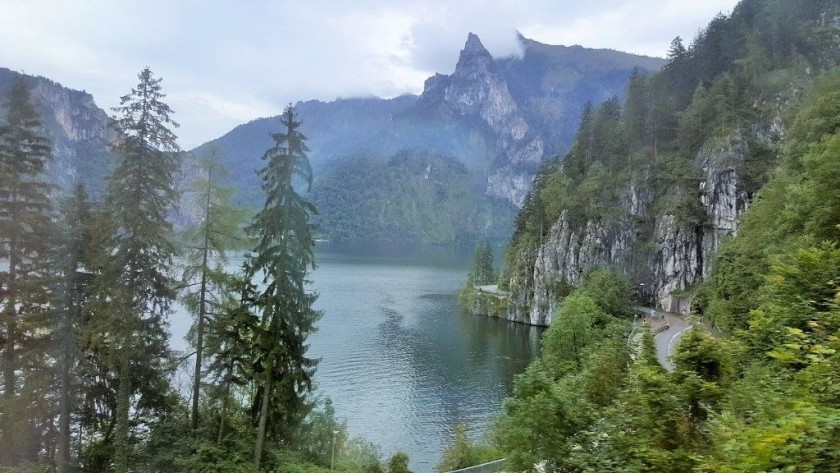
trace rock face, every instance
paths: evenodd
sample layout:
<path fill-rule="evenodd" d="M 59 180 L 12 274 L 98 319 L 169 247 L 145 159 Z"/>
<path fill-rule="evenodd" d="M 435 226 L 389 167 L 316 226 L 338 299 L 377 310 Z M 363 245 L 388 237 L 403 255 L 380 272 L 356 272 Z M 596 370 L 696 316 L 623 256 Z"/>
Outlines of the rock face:
<path fill-rule="evenodd" d="M 426 82 L 424 92 L 419 101 L 422 110 L 433 109 L 433 116 L 452 125 L 459 125 L 481 130 L 492 154 L 496 159 L 487 180 L 486 194 L 506 199 L 519 206 L 523 201 L 534 172 L 539 166 L 545 154 L 545 144 L 529 125 L 522 110 L 512 95 L 503 72 L 475 34 L 470 33 L 464 48 L 461 52 L 454 73 L 450 76 L 435 75 Z"/>
<path fill-rule="evenodd" d="M 61 190 L 66 190 L 77 182 L 82 182 L 95 199 L 104 190 L 105 180 L 114 162 L 108 147 L 115 138 L 115 133 L 109 127 L 109 119 L 107 113 L 96 105 L 91 95 L 85 92 L 68 89 L 46 78 L 25 75 L 0 67 L 0 94 L 4 94 L 14 83 L 22 77 L 29 87 L 31 100 L 41 115 L 46 135 L 52 141 L 54 158 L 48 165 L 47 174 Z"/>
<path fill-rule="evenodd" d="M 673 214 L 655 215 L 649 186 L 643 177 L 629 184 L 621 200 L 622 216 L 611 221 L 589 221 L 578 231 L 570 225 L 566 212 L 553 224 L 545 241 L 538 247 L 532 272 L 526 280 L 511 280 L 511 303 L 508 315 L 509 320 L 536 325 L 550 325 L 552 314 L 562 301 L 564 284 L 576 284 L 589 268 L 610 266 L 622 271 L 640 284 L 638 289 L 654 300 L 657 306 L 665 310 L 684 313 L 690 309 L 690 290 L 710 274 L 713 257 L 724 239 L 737 233 L 739 219 L 751 197 L 738 180 L 749 149 L 746 139 L 737 135 L 726 144 L 715 148 L 703 148 L 695 157 L 694 164 L 703 174 L 696 191 L 705 214 L 705 220 L 699 224 L 682 222 Z"/>
<path fill-rule="evenodd" d="M 461 130 L 465 135 L 480 142 L 484 151 L 479 166 L 486 169 L 485 194 L 507 200 L 516 205 L 521 206 L 534 175 L 546 158 L 566 151 L 570 144 L 582 109 L 587 101 L 600 102 L 615 95 L 622 96 L 626 82 L 633 70 L 654 71 L 663 65 L 661 60 L 604 50 L 545 45 L 519 36 L 523 57 L 493 58 L 475 34 L 470 33 L 452 75 L 437 74 L 428 79 L 416 105 L 400 116 L 412 122 L 432 121 L 447 129 Z"/>
<path fill-rule="evenodd" d="M 546 159 L 566 152 L 570 146 L 586 101 L 599 103 L 613 96 L 623 96 L 628 79 L 634 70 L 644 73 L 657 71 L 664 64 L 664 60 L 607 50 L 547 45 L 521 37 L 522 56 L 494 59 L 475 34 L 469 34 L 452 74 L 435 74 L 426 80 L 422 94 L 388 99 L 341 99 L 331 102 L 307 101 L 296 105 L 311 151 L 309 155 L 317 174 L 344 161 L 364 157 L 385 160 L 406 149 L 430 151 L 457 158 L 468 168 L 476 185 L 477 197 L 499 198 L 520 206 L 536 172 Z M 224 136 L 212 141 L 227 158 L 239 195 L 260 188 L 253 171 L 261 166 L 260 157 L 270 143 L 268 132 L 276 129 L 279 117 L 269 117 L 239 126 Z M 246 195 L 240 202 L 261 204 L 255 197 Z"/>

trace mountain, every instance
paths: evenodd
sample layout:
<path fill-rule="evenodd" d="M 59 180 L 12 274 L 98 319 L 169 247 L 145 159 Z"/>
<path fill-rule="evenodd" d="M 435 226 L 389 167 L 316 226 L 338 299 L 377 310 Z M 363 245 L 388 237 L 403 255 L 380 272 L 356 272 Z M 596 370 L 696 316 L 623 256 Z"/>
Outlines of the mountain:
<path fill-rule="evenodd" d="M 350 196 L 354 190 L 340 187 L 359 180 L 345 178 L 355 162 L 361 163 L 353 173 L 364 182 L 360 173 L 369 172 L 369 182 L 380 178 L 378 166 L 389 168 L 395 156 L 417 156 L 421 162 L 434 154 L 436 162 L 455 160 L 464 167 L 467 194 L 447 193 L 445 206 L 460 206 L 451 199 L 464 199 L 474 206 L 469 214 L 487 216 L 480 225 L 477 220 L 453 220 L 443 225 L 435 219 L 424 219 L 419 225 L 428 225 L 409 240 L 430 243 L 448 243 L 465 240 L 476 232 L 502 240 L 511 234 L 510 221 L 499 216 L 511 214 L 513 207 L 521 205 L 534 175 L 546 159 L 568 151 L 579 115 L 587 102 L 599 103 L 613 96 L 623 97 L 625 85 L 634 71 L 644 75 L 657 71 L 665 60 L 606 50 L 547 45 L 519 36 L 523 55 L 516 57 L 493 58 L 475 34 L 469 34 L 452 75 L 436 74 L 425 81 L 423 93 L 389 99 L 367 98 L 300 102 L 295 106 L 307 137 L 316 178 L 312 192 L 313 201 L 325 212 L 319 220 L 324 238 L 358 240 L 368 233 L 346 231 L 351 228 L 379 227 L 375 221 L 348 221 L 376 214 L 378 209 L 390 202 L 405 202 L 412 196 L 401 194 L 413 186 L 382 186 L 368 199 L 364 211 L 325 200 L 331 192 Z M 215 145 L 232 171 L 240 203 L 254 207 L 262 205 L 256 171 L 261 165 L 260 156 L 271 144 L 269 133 L 278 130 L 278 116 L 251 121 L 193 151 L 200 154 Z M 408 214 L 393 213 L 393 228 L 411 228 Z M 406 172 L 421 172 L 424 166 L 397 167 Z M 425 192 L 434 192 L 435 184 L 420 178 L 416 183 L 428 182 Z"/>
<path fill-rule="evenodd" d="M 507 262 L 506 284 L 512 293 L 508 319 L 536 325 L 549 325 L 571 287 L 579 285 L 591 269 L 613 267 L 631 280 L 641 297 L 668 311 L 688 312 L 701 284 L 714 273 L 720 249 L 740 232 L 740 221 L 784 155 L 793 117 L 832 69 L 840 65 L 840 12 L 835 2 L 785 1 L 742 1 L 729 17 L 717 16 L 687 49 L 677 42 L 671 47 L 671 60 L 657 75 L 635 77 L 630 81 L 624 105 L 610 100 L 583 112 L 574 146 L 564 159 L 549 163 L 540 171 L 519 215 Z"/>
<path fill-rule="evenodd" d="M 114 160 L 108 146 L 115 138 L 115 134 L 109 127 L 109 118 L 106 112 L 96 105 L 92 96 L 86 92 L 69 89 L 46 78 L 22 74 L 5 68 L 0 68 L 0 95 L 4 94 L 18 80 L 22 78 L 30 89 L 31 100 L 41 115 L 46 134 L 53 144 L 54 160 L 48 164 L 47 174 L 61 190 L 66 190 L 77 181 L 84 183 L 91 195 L 95 198 L 104 192 L 105 178 L 109 173 Z"/>
<path fill-rule="evenodd" d="M 310 149 L 309 156 L 315 173 L 320 174 L 328 165 L 333 156 L 344 156 L 361 148 L 378 133 L 389 126 L 393 116 L 411 106 L 416 100 L 417 96 L 407 95 L 391 99 L 365 98 L 339 99 L 329 103 L 313 100 L 296 103 L 295 109 L 300 121 L 302 133 L 308 137 L 307 144 Z M 280 116 L 255 119 L 235 128 L 221 137 L 196 148 L 190 153 L 197 155 L 208 152 L 211 147 L 218 149 L 231 174 L 231 183 L 237 188 L 237 202 L 243 205 L 256 208 L 262 205 L 262 194 L 256 172 L 263 164 L 261 158 L 263 154 L 273 143 L 270 134 L 280 131 Z"/>
<path fill-rule="evenodd" d="M 409 110 L 405 115 L 437 121 L 468 130 L 465 135 L 475 134 L 482 143 L 482 157 L 488 166 L 486 193 L 520 205 L 537 170 L 547 157 L 565 153 L 569 148 L 580 113 L 587 102 L 599 103 L 613 96 L 623 96 L 624 87 L 633 72 L 647 73 L 658 70 L 664 63 L 661 59 L 632 55 L 615 51 L 547 45 L 519 36 L 523 56 L 493 59 L 475 34 L 470 33 L 453 74 L 448 76 L 438 74 L 428 79 L 416 106 Z"/>

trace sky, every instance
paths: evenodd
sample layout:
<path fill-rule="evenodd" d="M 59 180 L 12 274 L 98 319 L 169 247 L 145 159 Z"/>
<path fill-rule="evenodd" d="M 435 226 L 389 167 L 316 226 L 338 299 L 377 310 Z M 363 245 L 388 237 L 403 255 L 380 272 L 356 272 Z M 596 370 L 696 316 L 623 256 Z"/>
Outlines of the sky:
<path fill-rule="evenodd" d="M 137 73 L 147 65 L 162 80 L 167 102 L 175 111 L 181 146 L 186 150 L 226 133 L 238 124 L 280 113 L 286 104 L 309 99 L 332 100 L 341 97 L 371 96 L 390 97 L 422 91 L 424 79 L 435 73 L 451 74 L 469 31 L 476 33 L 493 56 L 500 57 L 521 54 L 515 32 L 544 43 L 615 49 L 633 53 L 664 57 L 672 39 L 679 34 L 687 43 L 718 13 L 730 14 L 737 0 L 409 0 L 395 1 L 373 0 L 234 0 L 0 0 L 0 66 L 50 78 L 69 88 L 89 91 L 101 108 L 110 109 L 137 83 Z"/>

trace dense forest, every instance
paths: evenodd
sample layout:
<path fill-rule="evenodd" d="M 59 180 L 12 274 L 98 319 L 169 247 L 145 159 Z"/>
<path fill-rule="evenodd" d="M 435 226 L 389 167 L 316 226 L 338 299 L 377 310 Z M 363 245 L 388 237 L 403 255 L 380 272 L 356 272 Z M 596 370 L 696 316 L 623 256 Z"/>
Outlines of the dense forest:
<path fill-rule="evenodd" d="M 318 361 L 307 356 L 307 338 L 320 314 L 311 308 L 316 296 L 308 287 L 308 274 L 314 266 L 314 208 L 296 189 L 312 183 L 306 144 L 292 106 L 287 107 L 259 172 L 265 204 L 252 218 L 231 203 L 232 190 L 222 185 L 227 174 L 213 150 L 201 157 L 188 191 L 200 209 L 199 224 L 175 238 L 170 217 L 180 197 L 173 182 L 184 154 L 178 147 L 172 110 L 164 101 L 161 81 L 147 68 L 114 110 L 113 127 L 118 137 L 112 150 L 118 158 L 101 201 L 92 201 L 81 183 L 65 196 L 44 176 L 53 150 L 30 98 L 26 79 L 18 80 L 3 99 L 5 121 L 0 128 L 0 257 L 2 265 L 0 352 L 2 359 L 2 400 L 0 412 L 0 467 L 5 471 L 323 471 L 333 464 L 338 471 L 407 471 L 407 455 L 398 452 L 384 465 L 375 446 L 349 437 L 328 400 L 314 397 L 312 379 Z M 194 316 L 190 353 L 173 353 L 168 343 L 168 317 L 176 301 L 185 305 Z M 248 250 L 240 268 L 229 265 L 227 257 L 242 247 Z"/>
<path fill-rule="evenodd" d="M 494 269 L 492 243 L 481 241 L 461 302 L 473 307 L 476 287 L 501 282 L 488 310 L 506 316 L 505 297 L 533 288 L 535 260 L 559 220 L 580 237 L 590 225 L 630 225 L 633 235 L 620 264 L 588 267 L 577 280 L 554 279 L 547 289 L 556 300 L 540 356 L 516 381 L 486 444 L 475 444 L 460 426 L 438 469 L 445 471 L 504 457 L 511 471 L 636 472 L 840 472 L 840 46 L 840 4 L 835 0 L 742 0 L 730 15 L 719 15 L 687 46 L 676 37 L 661 73 L 632 75 L 623 102 L 616 98 L 585 106 L 571 151 L 543 166 L 514 222 L 515 231 L 501 273 Z M 211 146 L 195 157 L 186 197 L 175 189 L 185 155 L 178 144 L 173 110 L 166 104 L 161 81 L 147 67 L 112 112 L 115 163 L 98 198 L 79 184 L 62 194 L 46 174 L 56 146 L 47 139 L 24 77 L 2 98 L 0 145 L 0 470 L 13 472 L 76 471 L 327 472 L 408 473 L 408 456 L 398 451 L 384 462 L 376 446 L 350 435 L 328 399 L 318 397 L 312 380 L 319 361 L 308 354 L 308 338 L 320 317 L 308 279 L 315 266 L 316 206 L 305 197 L 314 180 L 295 108 L 286 107 L 258 172 L 262 205 L 253 215 L 234 205 L 222 158 Z M 465 196 L 476 186 L 458 160 L 437 153 L 405 151 L 384 162 L 359 160 L 336 167 L 310 195 L 331 213 L 320 222 L 339 238 L 396 238 L 459 244 L 511 209 Z M 657 361 L 652 333 L 636 329 L 634 306 L 657 300 L 649 282 L 657 253 L 656 218 L 663 215 L 692 235 L 714 230 L 703 200 L 703 157 L 713 149 L 738 149 L 737 176 L 742 202 L 736 234 L 727 234 L 684 291 L 697 324 L 678 340 L 671 372 Z M 189 353 L 175 353 L 168 344 L 168 315 L 180 303 L 194 316 Z M 197 210 L 199 223 L 177 236 L 171 218 L 184 198 Z M 634 213 L 627 205 L 643 186 L 649 213 Z M 246 251 L 238 268 L 227 258 Z"/>
<path fill-rule="evenodd" d="M 657 75 L 632 78 L 624 105 L 613 99 L 585 110 L 572 151 L 543 169 L 519 215 L 501 283 L 528 278 L 536 252 L 552 224 L 563 216 L 571 226 L 627 218 L 621 199 L 627 182 L 643 182 L 651 187 L 655 212 L 671 215 L 691 228 L 709 226 L 697 186 L 703 181 L 694 158 L 705 149 L 741 137 L 748 149 L 738 176 L 749 201 L 735 236 L 723 241 L 706 280 L 692 289 L 692 316 L 707 322 L 685 333 L 672 356 L 676 369 L 669 373 L 657 361 L 650 332 L 631 332 L 633 299 L 650 299 L 637 284 L 646 281 L 652 241 L 645 222 L 638 222 L 639 233 L 629 265 L 590 270 L 573 286 L 558 280 L 557 297 L 563 298 L 543 339 L 543 354 L 517 381 L 493 435 L 493 445 L 516 472 L 541 465 L 544 471 L 688 472 L 840 471 L 840 248 L 840 72 L 837 68 L 840 8 L 836 1 L 744 0 L 728 16 L 718 15 L 687 48 L 678 37 L 671 46 L 668 65 Z M 462 444 L 456 453 L 467 456 L 472 446 Z"/>
<path fill-rule="evenodd" d="M 310 196 L 321 212 L 316 221 L 320 234 L 333 241 L 402 242 L 428 244 L 469 245 L 482 234 L 500 243 L 509 237 L 515 212 L 513 204 L 504 200 L 481 195 L 480 189 L 483 184 L 476 179 L 459 160 L 430 150 L 403 150 L 387 160 L 362 157 L 336 163 L 315 181 Z"/>
<path fill-rule="evenodd" d="M 739 189 L 749 201 L 766 182 L 778 164 L 786 131 L 808 96 L 813 97 L 818 80 L 838 63 L 836 15 L 838 7 L 833 1 L 797 1 L 749 0 L 740 2 L 730 16 L 717 15 L 687 48 L 679 37 L 674 40 L 668 54 L 669 62 L 661 72 L 651 76 L 635 75 L 629 82 L 625 104 L 615 99 L 587 106 L 582 115 L 577 137 L 569 154 L 548 164 L 539 172 L 518 216 L 507 260 L 507 276 L 504 282 L 529 279 L 537 248 L 545 241 L 552 225 L 562 216 L 572 230 L 581 231 L 589 223 L 615 226 L 633 216 L 648 220 L 629 223 L 636 235 L 622 270 L 636 282 L 648 282 L 655 234 L 653 216 L 670 215 L 678 225 L 697 231 L 711 226 L 700 199 L 703 170 L 698 156 L 711 150 L 736 146 L 744 157 L 737 170 Z M 645 216 L 634 215 L 629 208 L 642 203 L 626 202 L 635 195 L 649 199 L 651 211 Z"/>

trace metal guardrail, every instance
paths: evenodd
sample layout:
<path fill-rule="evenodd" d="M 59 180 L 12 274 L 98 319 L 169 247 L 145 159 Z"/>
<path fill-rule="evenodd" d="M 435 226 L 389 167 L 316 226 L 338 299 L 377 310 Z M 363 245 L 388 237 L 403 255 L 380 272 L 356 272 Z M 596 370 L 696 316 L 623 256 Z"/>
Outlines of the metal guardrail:
<path fill-rule="evenodd" d="M 501 459 L 495 461 L 473 466 L 451 471 L 447 473 L 498 473 L 503 472 L 507 462 L 506 459 Z"/>

